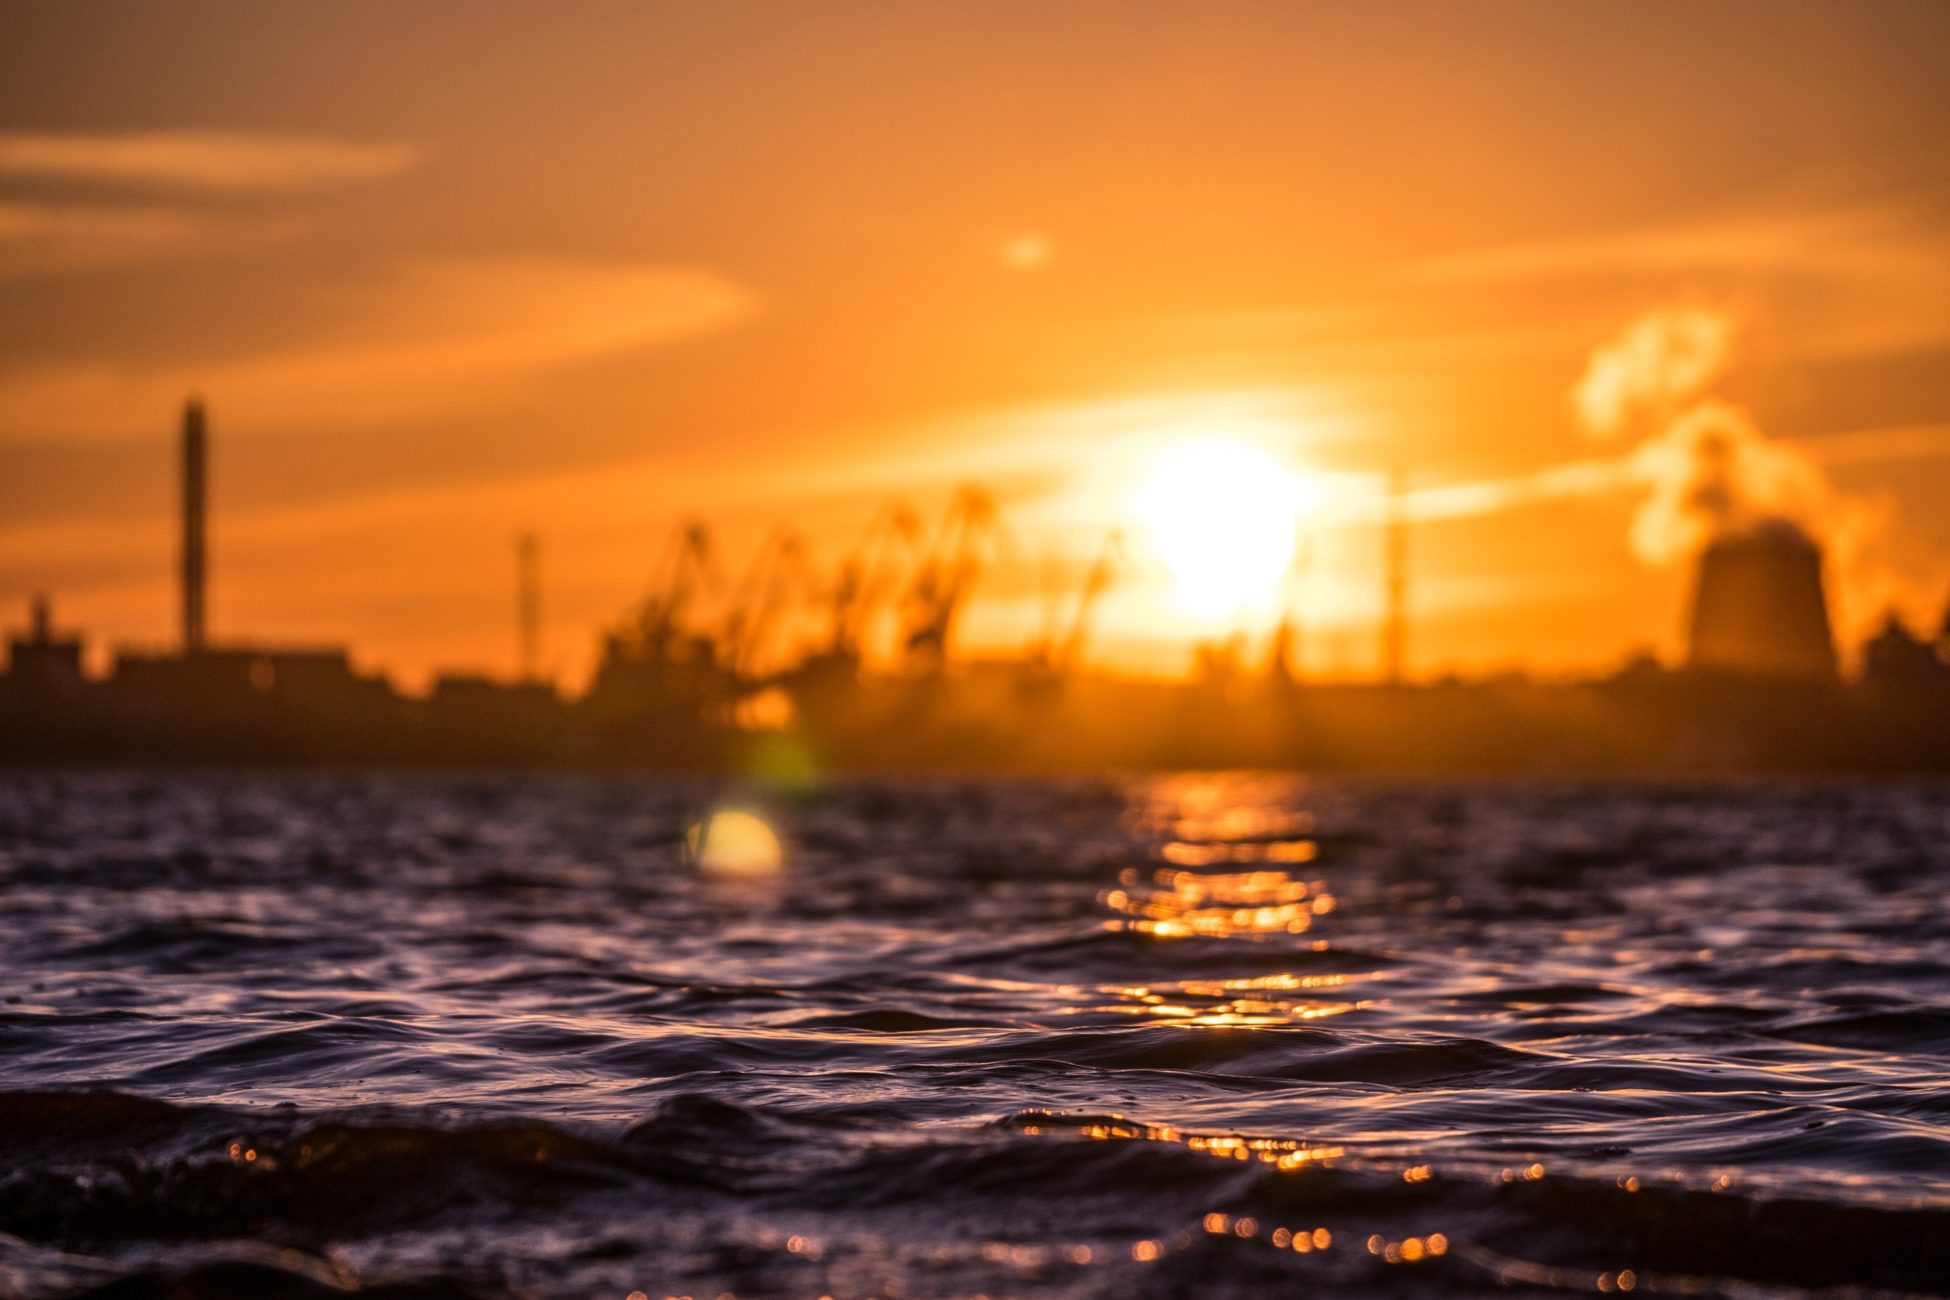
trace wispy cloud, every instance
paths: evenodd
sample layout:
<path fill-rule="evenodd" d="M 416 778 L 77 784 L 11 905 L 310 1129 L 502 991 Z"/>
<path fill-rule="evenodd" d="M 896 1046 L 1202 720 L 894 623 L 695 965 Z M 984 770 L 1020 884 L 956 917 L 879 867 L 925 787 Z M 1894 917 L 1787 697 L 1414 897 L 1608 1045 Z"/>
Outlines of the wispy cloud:
<path fill-rule="evenodd" d="M 247 221 L 222 214 L 199 212 L 171 207 L 0 201 L 0 280 L 129 265 L 277 239 L 289 233 L 293 224 L 281 218 L 256 216 Z"/>
<path fill-rule="evenodd" d="M 413 264 L 355 293 L 342 332 L 303 348 L 202 364 L 132 370 L 104 362 L 26 372 L 0 384 L 0 438 L 118 438 L 151 426 L 192 390 L 204 391 L 233 430 L 336 427 L 479 409 L 505 398 L 512 387 L 569 362 L 646 348 L 730 326 L 757 310 L 753 298 L 739 286 L 705 270 L 640 263 L 491 259 Z"/>
<path fill-rule="evenodd" d="M 1835 354 L 1936 345 L 1950 338 L 1950 320 L 1941 307 L 1950 294 L 1950 239 L 1940 224 L 1898 204 L 1681 221 L 1588 236 L 1525 241 L 1466 250 L 1410 263 L 1397 270 L 1401 283 L 1422 288 L 1576 288 L 1598 302 L 1605 288 L 1637 300 L 1652 286 L 1662 294 L 1689 297 L 1703 292 L 1762 306 L 1772 334 L 1794 339 L 1798 352 Z"/>
<path fill-rule="evenodd" d="M 414 146 L 395 142 L 357 142 L 317 136 L 181 131 L 148 131 L 119 133 L 0 132 L 0 175 L 214 191 L 289 190 L 382 179 L 409 170 L 419 158 Z"/>
<path fill-rule="evenodd" d="M 1410 491 L 1405 502 L 1409 516 L 1418 522 L 1485 517 L 1541 505 L 1644 489 L 1653 470 L 1639 455 L 1629 454 L 1564 462 L 1515 476 L 1438 485 Z M 1825 467 L 1880 464 L 1910 460 L 1950 459 L 1950 424 L 1925 424 L 1849 430 L 1794 439 L 1789 445 Z M 1365 495 L 1354 494 L 1334 508 L 1335 521 L 1356 524 L 1377 524 L 1387 519 L 1392 506 L 1378 487 Z"/>
<path fill-rule="evenodd" d="M 1776 270 L 1812 258 L 1825 267 L 1844 264 L 1855 270 L 1883 267 L 1912 253 L 1907 241 L 1894 242 L 1891 216 L 1872 212 L 1841 212 L 1684 223 L 1602 235 L 1534 241 L 1479 249 L 1423 260 L 1406 269 L 1410 279 L 1438 282 L 1479 283 L 1624 273 Z"/>
<path fill-rule="evenodd" d="M 1872 428 L 1839 432 L 1798 440 L 1827 465 L 1836 466 L 1885 463 L 1898 460 L 1950 458 L 1950 423 L 1933 423 Z"/>
<path fill-rule="evenodd" d="M 131 265 L 278 239 L 293 233 L 290 214 L 242 212 L 220 201 L 226 195 L 255 194 L 282 196 L 396 175 L 416 164 L 418 152 L 407 144 L 356 142 L 316 136 L 205 132 L 52 133 L 0 132 L 0 178 L 28 187 L 32 196 L 0 200 L 0 279 Z M 95 187 L 89 198 L 76 197 L 76 183 Z M 101 194 L 103 185 L 125 193 Z"/>

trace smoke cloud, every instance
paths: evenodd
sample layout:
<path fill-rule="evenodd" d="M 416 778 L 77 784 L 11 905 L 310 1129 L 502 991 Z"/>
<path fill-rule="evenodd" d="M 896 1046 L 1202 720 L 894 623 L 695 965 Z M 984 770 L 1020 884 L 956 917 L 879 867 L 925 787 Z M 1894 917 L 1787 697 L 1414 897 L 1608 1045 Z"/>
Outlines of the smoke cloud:
<path fill-rule="evenodd" d="M 1593 354 L 1572 395 L 1585 432 L 1601 440 L 1632 438 L 1636 445 L 1629 455 L 1633 476 L 1645 484 L 1648 492 L 1633 521 L 1631 539 L 1635 553 L 1648 564 L 1668 564 L 1689 556 L 1716 536 L 1792 527 L 1836 553 L 1852 552 L 1872 518 L 1866 503 L 1835 488 L 1820 464 L 1800 448 L 1765 436 L 1749 412 L 1715 394 L 1733 360 L 1734 322 L 1723 312 L 1688 305 L 1649 312 Z"/>
<path fill-rule="evenodd" d="M 1572 395 L 1586 432 L 1606 440 L 1633 432 L 1642 435 L 1662 429 L 1721 378 L 1731 363 L 1732 321 L 1725 315 L 1702 308 L 1680 307 L 1654 310 L 1633 323 L 1615 341 L 1595 351 Z"/>

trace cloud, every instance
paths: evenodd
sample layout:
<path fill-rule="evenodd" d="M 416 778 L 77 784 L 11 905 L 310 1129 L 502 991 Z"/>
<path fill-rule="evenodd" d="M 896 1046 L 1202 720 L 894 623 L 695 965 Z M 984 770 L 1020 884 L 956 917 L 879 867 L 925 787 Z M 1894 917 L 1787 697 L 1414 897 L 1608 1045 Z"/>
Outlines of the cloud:
<path fill-rule="evenodd" d="M 562 364 L 651 347 L 727 327 L 752 315 L 757 305 L 744 289 L 707 271 L 654 264 L 523 259 L 417 262 L 355 292 L 344 329 L 305 348 L 196 365 L 127 369 L 101 363 L 29 371 L 0 384 L 0 436 L 24 439 L 124 438 L 169 417 L 190 390 L 205 394 L 230 430 L 331 427 L 480 409 L 506 397 L 509 389 Z"/>
<path fill-rule="evenodd" d="M 1595 497 L 1630 487 L 1638 481 L 1629 457 L 1567 462 L 1522 475 L 1418 489 L 1408 493 L 1405 504 L 1411 518 L 1418 521 L 1480 517 L 1551 502 Z M 1341 514 L 1351 522 L 1378 524 L 1388 519 L 1392 504 L 1378 490 L 1349 503 Z"/>
<path fill-rule="evenodd" d="M 1699 289 L 1763 306 L 1773 338 L 1789 338 L 1803 355 L 1855 353 L 1939 345 L 1950 337 L 1950 320 L 1941 307 L 1950 294 L 1950 236 L 1932 213 L 1900 204 L 1676 222 L 1591 236 L 1524 241 L 1469 250 L 1410 263 L 1399 272 L 1406 284 L 1439 288 L 1497 288 L 1511 292 L 1576 290 L 1582 301 L 1613 310 L 1617 305 Z"/>
<path fill-rule="evenodd" d="M 1950 422 L 1882 427 L 1843 431 L 1802 440 L 1828 466 L 1884 463 L 1894 460 L 1950 457 Z"/>
<path fill-rule="evenodd" d="M 1409 514 L 1416 522 L 1481 517 L 1558 501 L 1586 499 L 1644 487 L 1657 468 L 1648 463 L 1662 453 L 1638 447 L 1619 456 L 1562 463 L 1520 475 L 1413 489 L 1406 498 Z M 1924 424 L 1850 430 L 1800 438 L 1782 448 L 1801 454 L 1825 469 L 1851 465 L 1878 465 L 1901 460 L 1950 458 L 1950 424 Z M 1349 501 L 1337 514 L 1348 522 L 1375 524 L 1386 520 L 1391 506 L 1384 495 L 1377 490 Z"/>
<path fill-rule="evenodd" d="M 141 192 L 146 198 L 128 202 L 40 197 L 0 200 L 0 279 L 122 266 L 281 239 L 295 230 L 293 219 L 260 212 L 245 215 L 210 202 L 218 196 L 248 193 L 285 194 L 394 176 L 416 164 L 417 150 L 401 143 L 359 143 L 320 137 L 204 132 L 60 133 L 0 132 L 0 180 L 105 184 Z"/>
<path fill-rule="evenodd" d="M 149 131 L 118 133 L 0 133 L 0 176 L 30 177 L 135 186 L 233 192 L 301 189 L 382 179 L 407 171 L 418 160 L 418 151 L 408 144 L 352 142 L 325 137 L 223 132 Z"/>
<path fill-rule="evenodd" d="M 1491 283 L 1591 275 L 1722 270 L 1771 271 L 1815 261 L 1823 266 L 1864 268 L 1906 258 L 1911 250 L 1890 240 L 1898 223 L 1891 215 L 1869 212 L 1840 212 L 1683 223 L 1604 235 L 1530 241 L 1426 259 L 1407 268 L 1408 278 L 1430 282 Z"/>
<path fill-rule="evenodd" d="M 0 200 L 0 280 L 137 264 L 175 256 L 277 239 L 292 229 L 287 222 L 259 217 L 247 222 L 210 214 L 157 206 L 117 206 Z"/>

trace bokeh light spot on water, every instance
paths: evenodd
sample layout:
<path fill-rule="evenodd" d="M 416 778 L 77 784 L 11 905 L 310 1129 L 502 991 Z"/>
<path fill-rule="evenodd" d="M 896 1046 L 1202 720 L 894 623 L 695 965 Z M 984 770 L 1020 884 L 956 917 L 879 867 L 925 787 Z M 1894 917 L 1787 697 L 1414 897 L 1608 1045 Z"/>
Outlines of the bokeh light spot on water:
<path fill-rule="evenodd" d="M 763 818 L 747 810 L 720 807 L 690 826 L 687 836 L 689 851 L 701 874 L 707 877 L 731 880 L 769 879 L 780 874 L 784 866 L 784 852 L 776 832 Z"/>

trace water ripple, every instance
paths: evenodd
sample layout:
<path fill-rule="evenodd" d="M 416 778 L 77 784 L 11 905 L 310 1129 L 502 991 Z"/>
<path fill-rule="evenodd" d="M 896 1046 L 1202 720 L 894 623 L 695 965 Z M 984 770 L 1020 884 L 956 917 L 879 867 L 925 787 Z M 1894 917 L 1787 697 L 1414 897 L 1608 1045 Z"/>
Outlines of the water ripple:
<path fill-rule="evenodd" d="M 1643 1291 L 1655 1294 L 1950 1293 L 1950 889 L 1950 798 L 1934 785 L 1571 786 L 1351 784 L 1233 775 L 1118 783 L 863 783 L 778 799 L 680 782 L 589 779 L 95 775 L 0 781 L 0 1053 L 0 1296 L 1066 1295 L 1091 1296 Z M 698 870 L 713 809 L 761 817 L 780 848 Z"/>

